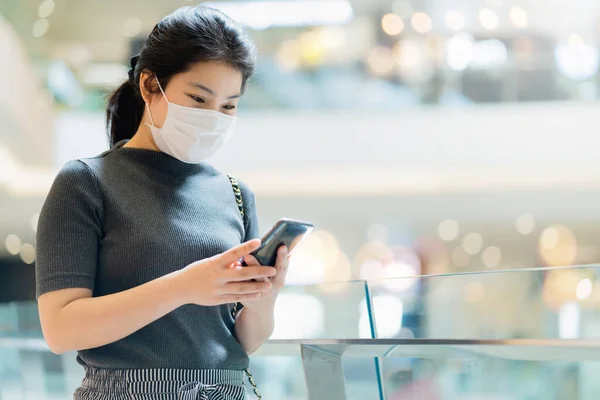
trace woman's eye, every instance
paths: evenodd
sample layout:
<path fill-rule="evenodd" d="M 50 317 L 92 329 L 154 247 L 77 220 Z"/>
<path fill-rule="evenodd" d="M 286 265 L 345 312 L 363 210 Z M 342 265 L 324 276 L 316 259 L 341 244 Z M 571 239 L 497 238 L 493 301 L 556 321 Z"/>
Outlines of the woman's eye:
<path fill-rule="evenodd" d="M 226 106 L 222 106 L 227 110 L 234 110 L 235 108 L 235 106 L 233 105 L 224 105 Z"/>
<path fill-rule="evenodd" d="M 203 98 L 191 95 L 190 94 L 190 98 L 191 98 L 195 101 L 199 103 L 205 103 L 205 100 Z"/>

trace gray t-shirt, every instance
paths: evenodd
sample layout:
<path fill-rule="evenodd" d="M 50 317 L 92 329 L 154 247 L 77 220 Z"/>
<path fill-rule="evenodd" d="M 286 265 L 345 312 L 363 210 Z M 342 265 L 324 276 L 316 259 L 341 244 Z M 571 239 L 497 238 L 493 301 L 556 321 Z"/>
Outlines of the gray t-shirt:
<path fill-rule="evenodd" d="M 246 212 L 245 222 L 240 215 L 229 179 L 207 164 L 186 164 L 162 152 L 123 147 L 127 140 L 118 143 L 109 150 L 96 157 L 68 162 L 57 175 L 41 212 L 37 234 L 36 280 L 38 297 L 47 292 L 68 288 L 87 288 L 93 290 L 94 297 L 112 294 L 135 287 L 184 267 L 193 262 L 213 256 L 258 236 L 258 224 L 253 192 L 240 183 Z M 209 307 L 185 305 L 119 341 L 93 349 L 78 351 L 78 361 L 85 366 L 112 369 L 163 368 L 198 369 L 243 369 L 248 367 L 248 356 L 234 335 L 234 321 L 230 313 L 232 305 Z"/>

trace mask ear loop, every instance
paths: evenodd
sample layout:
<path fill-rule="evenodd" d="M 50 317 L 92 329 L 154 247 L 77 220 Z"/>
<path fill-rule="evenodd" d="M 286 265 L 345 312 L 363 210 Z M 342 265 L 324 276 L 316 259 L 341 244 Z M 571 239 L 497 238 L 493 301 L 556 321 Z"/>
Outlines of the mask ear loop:
<path fill-rule="evenodd" d="M 155 78 L 159 88 L 163 96 L 167 102 L 168 103 L 170 103 L 165 93 L 162 88 L 160 83 L 156 75 L 154 75 Z M 148 103 L 146 103 L 146 108 L 148 112 L 149 116 L 151 120 L 152 126 L 155 126 L 151 113 Z"/>
<path fill-rule="evenodd" d="M 167 97 L 158 79 L 155 74 L 155 78 L 157 82 L 159 88 L 162 94 L 167 102 L 170 103 L 170 102 Z"/>

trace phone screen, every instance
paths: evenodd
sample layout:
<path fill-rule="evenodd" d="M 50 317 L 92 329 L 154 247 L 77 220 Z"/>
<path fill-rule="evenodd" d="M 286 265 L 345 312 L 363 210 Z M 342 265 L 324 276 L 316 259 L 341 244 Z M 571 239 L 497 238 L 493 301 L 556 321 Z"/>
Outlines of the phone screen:
<path fill-rule="evenodd" d="M 284 245 L 288 248 L 288 254 L 292 254 L 294 250 L 302 241 L 314 229 L 314 225 L 310 223 L 288 219 L 282 219 L 275 224 L 272 229 L 263 236 L 261 247 L 252 254 L 262 266 L 274 266 L 276 261 L 278 249 Z"/>

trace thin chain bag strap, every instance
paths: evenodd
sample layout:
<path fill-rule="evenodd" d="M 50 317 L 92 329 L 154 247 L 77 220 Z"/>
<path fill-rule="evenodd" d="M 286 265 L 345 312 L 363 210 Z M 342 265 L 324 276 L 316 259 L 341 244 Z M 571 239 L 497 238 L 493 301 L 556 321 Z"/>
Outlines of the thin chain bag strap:
<path fill-rule="evenodd" d="M 237 180 L 234 176 L 227 174 L 229 179 L 234 193 L 236 202 L 244 224 L 246 219 L 242 194 L 240 186 Z M 256 396 L 258 400 L 262 400 L 262 396 L 260 394 L 256 383 L 249 369 L 246 369 L 245 372 Z M 235 303 L 232 309 L 231 314 L 234 320 L 235 321 L 240 303 Z"/>

